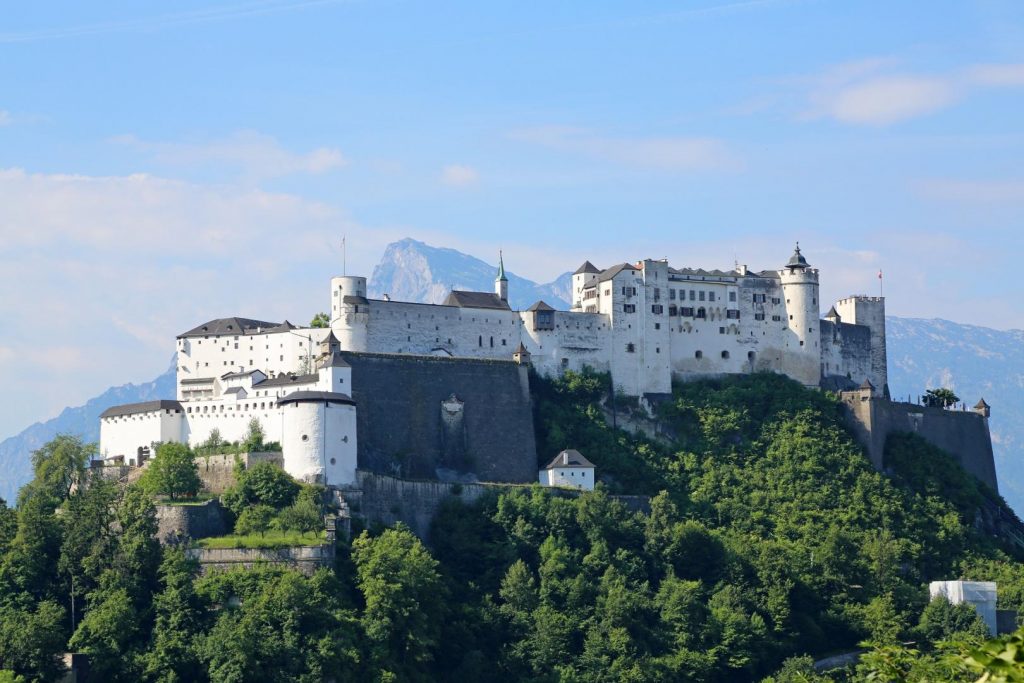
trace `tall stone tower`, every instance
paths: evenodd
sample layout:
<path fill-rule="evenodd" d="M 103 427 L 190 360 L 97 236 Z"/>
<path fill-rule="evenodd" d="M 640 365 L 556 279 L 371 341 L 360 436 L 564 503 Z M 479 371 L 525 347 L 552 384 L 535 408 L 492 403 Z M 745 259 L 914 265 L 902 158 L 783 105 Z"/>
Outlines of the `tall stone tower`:
<path fill-rule="evenodd" d="M 368 351 L 368 340 L 369 304 L 366 298 L 366 278 L 358 276 L 338 276 L 331 279 L 331 327 L 340 344 L 341 349 L 353 351 Z"/>
<path fill-rule="evenodd" d="M 499 268 L 497 276 L 495 280 L 495 293 L 499 296 L 501 300 L 507 303 L 508 299 L 508 280 L 505 274 L 503 263 L 503 256 L 500 250 L 499 252 Z"/>
<path fill-rule="evenodd" d="M 820 383 L 821 371 L 821 359 L 819 317 L 819 276 L 817 268 L 812 268 L 803 255 L 797 243 L 794 253 L 784 268 L 779 271 L 786 307 L 788 329 L 785 337 L 784 372 L 807 386 L 816 386 Z"/>
<path fill-rule="evenodd" d="M 860 295 L 845 298 L 835 303 L 835 309 L 840 316 L 843 322 L 867 326 L 871 329 L 870 346 L 871 371 L 870 380 L 879 395 L 887 395 L 887 361 L 885 319 L 885 298 Z"/>

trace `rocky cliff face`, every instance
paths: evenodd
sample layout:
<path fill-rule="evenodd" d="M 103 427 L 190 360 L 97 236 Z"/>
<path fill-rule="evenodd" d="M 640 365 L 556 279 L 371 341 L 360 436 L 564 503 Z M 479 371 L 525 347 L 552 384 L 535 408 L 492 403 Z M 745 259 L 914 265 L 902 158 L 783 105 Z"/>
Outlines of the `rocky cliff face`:
<path fill-rule="evenodd" d="M 894 399 L 920 396 L 927 388 L 949 387 L 972 406 L 982 395 L 993 407 L 991 426 L 1000 490 L 1011 506 L 1024 515 L 1024 412 L 1024 330 L 1002 331 L 939 320 L 927 320 L 889 317 L 887 321 L 890 388 Z M 439 304 L 452 288 L 492 292 L 496 266 L 452 249 L 433 247 L 409 238 L 388 246 L 369 283 L 370 296 L 378 298 L 386 293 L 395 299 Z M 98 415 L 112 405 L 174 396 L 174 368 L 147 384 L 115 386 L 82 406 L 65 409 L 57 418 L 37 424 L 0 443 L 0 496 L 13 502 L 17 489 L 31 476 L 29 453 L 59 432 L 76 432 L 91 440 L 98 440 Z M 540 298 L 559 309 L 568 309 L 571 296 L 571 274 L 567 272 L 554 281 L 541 285 L 508 272 L 511 305 L 515 308 L 526 308 Z"/>

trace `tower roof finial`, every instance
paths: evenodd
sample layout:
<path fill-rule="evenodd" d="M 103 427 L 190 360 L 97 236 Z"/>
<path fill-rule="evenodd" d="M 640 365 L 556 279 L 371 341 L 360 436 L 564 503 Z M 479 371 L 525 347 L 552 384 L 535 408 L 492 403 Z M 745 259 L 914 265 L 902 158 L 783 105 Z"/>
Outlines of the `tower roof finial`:
<path fill-rule="evenodd" d="M 797 240 L 794 253 L 786 265 L 787 268 L 799 268 L 801 269 L 809 267 L 809 265 L 806 259 L 802 254 L 799 246 L 799 242 Z"/>
<path fill-rule="evenodd" d="M 502 250 L 499 250 L 499 267 L 498 274 L 495 281 L 507 281 L 507 276 L 506 278 L 503 262 L 503 255 Z"/>

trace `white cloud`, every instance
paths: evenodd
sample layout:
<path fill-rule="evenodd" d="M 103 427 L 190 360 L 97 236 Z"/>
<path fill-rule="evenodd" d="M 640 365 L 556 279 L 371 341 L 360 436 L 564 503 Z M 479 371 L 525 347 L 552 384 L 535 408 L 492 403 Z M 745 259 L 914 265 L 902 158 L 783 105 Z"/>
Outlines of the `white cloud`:
<path fill-rule="evenodd" d="M 873 58 L 833 66 L 814 76 L 790 80 L 805 90 L 806 104 L 798 118 L 804 120 L 832 119 L 846 124 L 884 126 L 932 114 L 959 103 L 973 91 L 982 88 L 1024 86 L 1024 64 L 998 64 L 976 65 L 948 73 L 926 75 L 894 72 L 895 61 L 889 59 Z"/>
<path fill-rule="evenodd" d="M 128 146 L 146 154 L 159 163 L 174 166 L 220 166 L 238 169 L 245 178 L 252 180 L 279 177 L 295 174 L 321 174 L 345 166 L 348 162 L 338 149 L 322 146 L 304 154 L 295 153 L 283 148 L 275 138 L 255 131 L 239 131 L 224 139 L 201 142 L 159 142 L 143 141 L 132 135 L 123 135 L 112 138 L 111 142 Z"/>
<path fill-rule="evenodd" d="M 0 417 L 0 438 L 121 382 L 149 380 L 164 370 L 174 350 L 174 335 L 202 321 L 231 314 L 304 323 L 328 304 L 326 281 L 341 270 L 340 236 L 347 233 L 349 269 L 368 274 L 387 242 L 405 235 L 389 229 L 368 229 L 353 222 L 342 209 L 292 195 L 228 186 L 205 186 L 146 175 L 108 177 L 31 173 L 16 168 L 0 172 L 0 293 L 0 320 L 4 320 L 0 344 L 0 370 L 7 392 L 22 397 Z"/>
<path fill-rule="evenodd" d="M 553 149 L 581 155 L 626 166 L 674 171 L 727 170 L 739 168 L 741 163 L 720 139 L 702 137 L 654 137 L 634 138 L 601 136 L 582 128 L 558 126 L 544 126 L 513 131 L 509 136 L 514 139 L 544 146 Z"/>
<path fill-rule="evenodd" d="M 940 79 L 901 76 L 875 79 L 839 90 L 827 104 L 827 111 L 834 118 L 845 123 L 877 125 L 886 125 L 932 113 L 946 107 L 957 99 L 958 93 L 952 85 Z"/>
<path fill-rule="evenodd" d="M 441 180 L 443 184 L 454 187 L 467 187 L 477 184 L 479 180 L 479 174 L 477 170 L 472 167 L 465 165 L 448 165 L 443 168 L 441 175 Z"/>

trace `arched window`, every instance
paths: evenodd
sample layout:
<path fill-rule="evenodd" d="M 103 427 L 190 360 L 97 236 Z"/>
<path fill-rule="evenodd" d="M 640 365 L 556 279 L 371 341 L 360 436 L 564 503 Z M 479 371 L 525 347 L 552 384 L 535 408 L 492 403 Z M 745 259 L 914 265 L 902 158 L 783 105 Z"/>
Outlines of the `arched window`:
<path fill-rule="evenodd" d="M 696 312 L 696 318 L 703 319 L 707 319 L 707 313 L 705 307 L 699 307 Z"/>
<path fill-rule="evenodd" d="M 490 340 L 489 340 L 491 349 L 492 348 L 494 348 L 494 338 L 490 336 Z"/>
<path fill-rule="evenodd" d="M 729 359 L 730 355 L 729 351 L 725 350 L 724 349 L 721 353 L 722 360 L 723 359 Z"/>
<path fill-rule="evenodd" d="M 749 351 L 747 355 L 747 357 L 750 362 L 754 362 L 756 358 L 756 353 L 753 351 Z"/>
<path fill-rule="evenodd" d="M 697 350 L 695 353 L 695 358 L 699 360 L 700 359 L 702 359 L 703 355 L 701 350 Z"/>
<path fill-rule="evenodd" d="M 478 346 L 481 347 L 482 347 L 482 335 L 478 337 Z"/>

